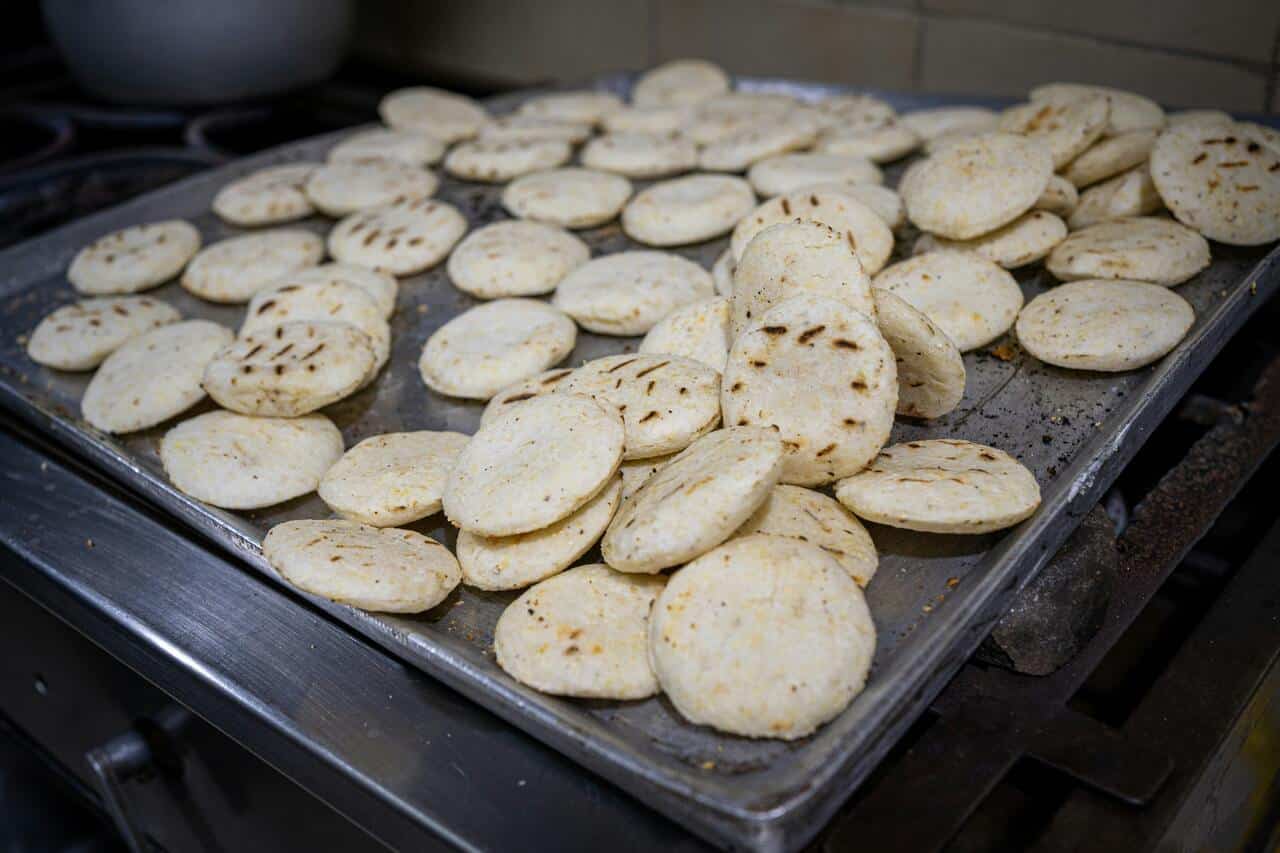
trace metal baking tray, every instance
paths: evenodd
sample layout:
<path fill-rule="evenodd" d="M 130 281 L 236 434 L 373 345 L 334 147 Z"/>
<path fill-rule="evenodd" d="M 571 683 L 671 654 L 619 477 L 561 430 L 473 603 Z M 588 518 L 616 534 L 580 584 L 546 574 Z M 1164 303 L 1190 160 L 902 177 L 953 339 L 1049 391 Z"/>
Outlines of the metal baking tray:
<path fill-rule="evenodd" d="M 1043 488 L 1043 505 L 1030 520 L 1002 534 L 964 537 L 908 533 L 870 525 L 882 562 L 867 592 L 880 637 L 869 686 L 838 718 L 807 739 L 792 743 L 739 739 L 685 723 L 663 697 L 636 702 L 573 701 L 542 695 L 515 683 L 496 666 L 491 651 L 492 628 L 513 593 L 486 593 L 462 587 L 433 611 L 412 618 L 373 615 L 313 598 L 316 606 L 715 843 L 761 850 L 792 850 L 806 842 L 868 773 L 992 627 L 1009 596 L 1037 573 L 1188 386 L 1256 307 L 1280 286 L 1279 253 L 1214 246 L 1214 265 L 1178 290 L 1197 310 L 1196 326 L 1174 352 L 1152 367 L 1123 375 L 1069 372 L 1041 364 L 1020 351 L 1011 337 L 965 357 L 969 385 L 960 408 L 931 424 L 897 423 L 893 441 L 948 435 L 991 444 L 1015 454 L 1035 473 Z M 283 161 L 318 160 L 346 132 L 290 144 L 175 184 L 0 253 L 0 403 L 276 581 L 258 548 L 265 530 L 283 520 L 330 515 L 314 494 L 262 511 L 232 514 L 197 503 L 169 487 L 156 453 L 165 426 L 121 438 L 98 433 L 78 417 L 78 401 L 89 377 L 42 369 L 25 358 L 24 337 L 47 312 L 76 298 L 63 275 L 75 251 L 103 233 L 135 223 L 177 217 L 195 222 L 208 244 L 241 231 L 221 223 L 209 210 L 213 194 L 235 176 Z M 418 376 L 416 360 L 428 335 L 475 301 L 451 287 L 442 266 L 401 281 L 391 364 L 370 388 L 326 410 L 342 430 L 347 446 L 371 434 L 404 429 L 447 429 L 474 432 L 482 406 L 429 393 Z M 438 195 L 462 209 L 474 226 L 506 217 L 499 202 L 501 188 L 444 179 Z M 184 312 L 237 327 L 242 309 L 203 303 L 170 282 L 152 293 Z M 638 341 L 583 334 L 571 362 L 635 348 Z M 615 223 L 582 233 L 596 256 L 631 246 Z M 740 87 L 786 90 L 807 98 L 842 90 L 837 87 L 747 79 Z M 677 251 L 709 267 L 728 242 L 723 239 Z M 1052 284 L 1046 273 L 1035 267 L 1018 275 L 1028 299 Z M 453 545 L 453 531 L 437 515 L 413 527 Z M 626 93 L 631 77 L 620 74 L 595 81 L 594 87 Z M 937 105 L 939 99 L 886 96 L 901 109 Z M 492 99 L 494 112 L 512 110 L 527 93 Z M 316 217 L 302 225 L 322 232 L 332 223 Z M 898 255 L 908 250 L 914 236 L 900 237 Z M 888 171 L 892 184 L 901 165 Z"/>

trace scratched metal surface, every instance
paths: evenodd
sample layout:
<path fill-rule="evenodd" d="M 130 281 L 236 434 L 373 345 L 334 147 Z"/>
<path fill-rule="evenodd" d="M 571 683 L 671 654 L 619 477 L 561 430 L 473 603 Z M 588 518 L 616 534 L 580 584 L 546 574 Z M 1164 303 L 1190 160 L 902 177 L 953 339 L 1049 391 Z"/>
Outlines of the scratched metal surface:
<path fill-rule="evenodd" d="M 869 686 L 841 716 L 810 738 L 789 744 L 724 736 L 684 723 L 663 698 L 624 703 L 571 701 L 541 695 L 509 680 L 493 662 L 490 637 L 498 615 L 514 595 L 461 588 L 430 613 L 414 617 L 376 616 L 326 602 L 317 602 L 342 621 L 714 841 L 759 849 L 789 849 L 802 845 L 867 773 L 987 632 L 1009 594 L 1036 573 L 1180 395 L 1250 312 L 1280 284 L 1276 253 L 1214 246 L 1214 265 L 1177 291 L 1195 305 L 1197 324 L 1178 350 L 1150 369 L 1117 375 L 1070 372 L 1037 363 L 1006 338 L 999 357 L 989 348 L 965 356 L 969 384 L 959 409 L 928 424 L 898 423 L 894 441 L 933 436 L 960 437 L 1001 447 L 1026 463 L 1042 484 L 1044 503 L 1036 516 L 1011 532 L 974 537 L 915 534 L 872 526 L 882 564 L 867 593 L 880 634 Z M 318 160 L 346 132 L 292 144 L 183 181 L 0 254 L 0 399 L 8 409 L 28 419 L 274 579 L 257 546 L 266 529 L 283 520 L 330 515 L 314 494 L 260 512 L 230 513 L 203 506 L 168 487 L 156 451 L 165 426 L 121 438 L 100 434 L 78 418 L 78 401 L 89 377 L 45 370 L 25 358 L 22 337 L 49 311 L 76 298 L 63 274 L 76 250 L 101 234 L 135 223 L 179 216 L 197 224 L 207 244 L 242 231 L 217 221 L 208 208 L 214 192 L 233 177 L 278 161 Z M 391 364 L 371 387 L 325 411 L 341 427 L 347 446 L 369 435 L 395 430 L 446 429 L 474 432 L 482 406 L 434 395 L 419 380 L 415 362 L 428 335 L 476 301 L 452 288 L 442 266 L 401 281 Z M 506 217 L 499 203 L 501 188 L 443 179 L 439 196 L 463 209 L 473 227 Z M 175 305 L 185 314 L 238 326 L 242 308 L 204 304 L 172 282 L 150 293 Z M 581 334 L 571 363 L 634 348 L 639 341 Z M 615 224 L 581 233 L 597 256 L 632 246 Z M 812 98 L 839 88 L 748 79 L 743 88 L 772 88 Z M 709 267 L 728 242 L 723 239 L 676 251 Z M 452 545 L 455 534 L 438 515 L 413 526 Z M 1051 281 L 1036 267 L 1018 275 L 1028 300 Z M 933 98 L 888 96 L 902 109 L 937 103 Z M 626 91 L 627 76 L 600 79 L 596 86 Z M 507 112 L 522 95 L 493 99 L 494 112 Z M 300 225 L 323 233 L 332 222 L 316 217 Z M 899 256 L 911 245 L 915 235 L 900 236 Z M 893 185 L 904 165 L 887 171 Z"/>

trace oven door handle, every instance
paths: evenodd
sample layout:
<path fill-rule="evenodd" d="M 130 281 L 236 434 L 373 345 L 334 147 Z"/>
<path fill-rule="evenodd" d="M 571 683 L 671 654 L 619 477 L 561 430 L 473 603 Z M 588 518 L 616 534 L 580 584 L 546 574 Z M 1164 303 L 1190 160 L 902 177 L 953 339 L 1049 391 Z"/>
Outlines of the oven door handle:
<path fill-rule="evenodd" d="M 146 740 L 136 730 L 130 730 L 89 751 L 85 755 L 95 787 L 116 829 L 132 853 L 146 853 L 149 849 L 144 835 L 132 814 L 123 785 L 152 767 L 152 752 Z"/>

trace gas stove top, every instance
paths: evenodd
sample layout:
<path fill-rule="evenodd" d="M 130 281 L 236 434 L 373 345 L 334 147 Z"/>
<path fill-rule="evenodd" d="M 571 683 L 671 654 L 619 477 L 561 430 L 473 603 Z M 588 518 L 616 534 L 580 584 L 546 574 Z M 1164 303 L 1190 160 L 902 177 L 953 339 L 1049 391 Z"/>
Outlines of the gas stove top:
<path fill-rule="evenodd" d="M 1280 766 L 1280 683 L 1274 670 L 1280 647 L 1280 581 L 1273 569 L 1280 542 L 1272 501 L 1280 464 L 1267 456 L 1280 438 L 1280 305 L 1263 306 L 1159 428 L 1050 566 L 1018 599 L 998 628 L 868 782 L 817 837 L 813 847 L 836 851 L 858 846 L 899 850 L 1272 848 L 1278 811 L 1273 781 Z M 63 79 L 39 79 L 48 57 L 38 54 L 0 74 L 0 130 L 0 248 L 237 156 L 375 118 L 378 95 L 397 83 L 357 69 L 324 87 L 279 100 L 207 110 L 133 110 L 88 102 Z M 628 816 L 634 847 L 700 845 L 613 790 L 516 732 L 492 739 L 493 718 L 388 660 L 387 682 L 447 704 L 452 725 L 471 726 L 469 762 L 486 761 L 486 741 L 530 777 L 542 772 L 544 816 L 571 814 L 583 797 L 594 799 L 559 847 L 589 830 L 616 835 L 619 816 Z M 424 828 L 474 842 L 483 836 L 484 797 L 408 820 L 418 830 L 370 831 L 402 843 Z M 63 465 L 85 495 L 101 493 L 147 512 L 13 423 L 4 423 L 5 446 Z M 99 642 L 89 619 L 48 591 L 34 569 L 11 569 L 6 578 Z M 339 759 L 337 775 L 313 784 L 329 802 L 359 820 L 377 820 L 372 806 L 347 807 L 356 761 Z M 296 602 L 282 600 L 330 630 L 325 642 L 356 644 L 366 656 L 383 656 Z M 271 739 L 207 715 L 211 722 L 266 751 Z M 406 733 L 414 727 L 402 720 L 384 721 L 386 731 Z M 467 779 L 467 768 L 442 768 L 444 780 Z M 131 665 L 163 686 L 142 657 Z M 577 797 L 551 807 L 547 792 Z M 388 767 L 389 752 L 370 765 Z M 240 700 L 262 701 L 240 689 Z M 519 790 L 531 779 L 511 779 Z"/>
<path fill-rule="evenodd" d="M 340 81 L 278 99 L 211 108 L 173 109 L 122 106 L 97 102 L 76 89 L 51 54 L 37 50 L 16 56 L 0 71 L 0 247 L 7 246 L 214 165 L 297 139 L 375 120 L 379 93 L 401 81 L 356 68 Z"/>

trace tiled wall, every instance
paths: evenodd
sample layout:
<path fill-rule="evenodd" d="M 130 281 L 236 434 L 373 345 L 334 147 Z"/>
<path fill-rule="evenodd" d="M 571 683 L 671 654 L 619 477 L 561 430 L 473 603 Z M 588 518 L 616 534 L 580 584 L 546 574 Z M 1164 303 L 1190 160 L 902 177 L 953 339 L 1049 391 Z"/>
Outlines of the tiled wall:
<path fill-rule="evenodd" d="M 364 0 L 357 48 L 363 55 L 406 68 L 489 83 L 515 84 L 579 78 L 604 71 L 643 66 L 681 56 L 707 56 L 740 73 L 786 76 L 877 87 L 955 93 L 1019 94 L 1039 83 L 1060 80 L 1104 82 L 1141 91 L 1169 104 L 1280 112 L 1280 0 L 829 0 L 825 2 L 763 0 Z"/>

